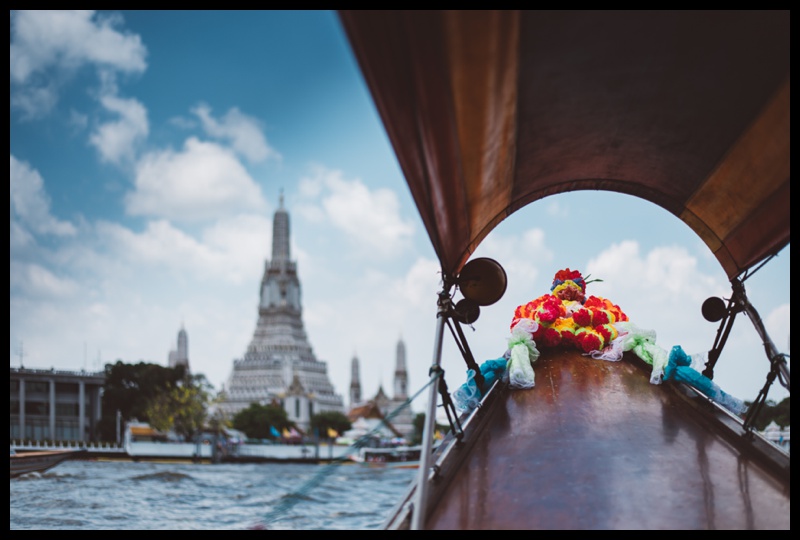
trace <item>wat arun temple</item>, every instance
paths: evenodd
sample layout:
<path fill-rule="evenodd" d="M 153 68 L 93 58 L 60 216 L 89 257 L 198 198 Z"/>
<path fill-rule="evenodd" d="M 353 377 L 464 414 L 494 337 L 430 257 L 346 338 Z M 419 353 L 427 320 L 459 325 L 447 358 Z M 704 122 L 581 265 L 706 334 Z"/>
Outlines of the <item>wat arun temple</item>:
<path fill-rule="evenodd" d="M 272 259 L 266 262 L 260 289 L 257 324 L 252 338 L 243 357 L 233 361 L 233 369 L 223 391 L 224 397 L 218 408 L 229 418 L 254 403 L 263 405 L 278 404 L 286 411 L 288 419 L 308 432 L 311 416 L 326 411 L 345 412 L 342 397 L 336 393 L 327 373 L 327 364 L 316 358 L 307 337 L 302 318 L 301 289 L 296 262 L 290 259 L 289 215 L 283 205 L 283 197 L 281 194 L 279 207 L 273 217 Z"/>

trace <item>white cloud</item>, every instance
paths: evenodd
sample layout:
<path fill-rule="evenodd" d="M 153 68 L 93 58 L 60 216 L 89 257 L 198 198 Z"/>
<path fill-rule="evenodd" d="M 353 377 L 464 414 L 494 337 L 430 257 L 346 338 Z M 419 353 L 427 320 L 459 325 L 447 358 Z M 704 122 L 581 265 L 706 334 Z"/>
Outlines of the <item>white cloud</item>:
<path fill-rule="evenodd" d="M 235 107 L 231 108 L 219 121 L 211 115 L 211 109 L 206 105 L 202 104 L 195 107 L 192 111 L 200 120 L 207 135 L 230 143 L 233 149 L 252 162 L 259 162 L 268 159 L 281 159 L 280 154 L 268 144 L 258 120 L 242 113 Z"/>
<path fill-rule="evenodd" d="M 320 196 L 323 190 L 324 172 L 321 168 L 317 168 L 314 176 L 301 178 L 298 187 L 298 191 L 301 196 L 307 198 L 316 198 Z"/>
<path fill-rule="evenodd" d="M 349 275 L 345 283 L 338 274 L 331 279 L 340 286 L 324 288 L 323 293 L 306 299 L 303 315 L 310 341 L 318 357 L 328 362 L 330 377 L 337 392 L 342 393 L 347 403 L 350 381 L 350 362 L 354 354 L 359 358 L 361 379 L 364 398 L 372 398 L 381 383 L 387 393 L 392 394 L 397 339 L 402 336 L 408 348 L 407 366 L 412 390 L 423 384 L 422 377 L 429 366 L 433 331 L 436 320 L 435 313 L 437 293 L 441 279 L 438 262 L 419 256 L 410 266 L 396 269 L 398 273 L 388 274 L 364 266 Z M 419 411 L 422 406 L 420 400 L 413 406 Z"/>
<path fill-rule="evenodd" d="M 96 17 L 94 10 L 12 10 L 10 24 L 10 77 L 12 85 L 11 102 L 27 119 L 40 117 L 49 112 L 57 101 L 59 84 L 67 75 L 85 65 L 92 65 L 98 68 L 117 72 L 140 73 L 146 69 L 146 50 L 139 36 L 118 30 L 122 22 L 120 17 Z"/>
<path fill-rule="evenodd" d="M 557 199 L 553 199 L 548 201 L 546 206 L 545 211 L 550 218 L 553 219 L 568 220 L 570 213 L 569 206 L 559 203 Z"/>
<path fill-rule="evenodd" d="M 771 311 L 763 320 L 766 329 L 777 349 L 788 354 L 790 347 L 790 304 L 787 303 L 779 306 Z"/>
<path fill-rule="evenodd" d="M 709 295 L 720 295 L 724 293 L 714 277 L 700 273 L 697 267 L 697 259 L 684 248 L 676 246 L 665 246 L 655 247 L 643 257 L 640 253 L 640 248 L 637 242 L 628 240 L 612 244 L 587 263 L 585 274 L 591 274 L 592 278 L 604 279 L 604 283 L 591 283 L 593 290 L 602 291 L 597 295 L 602 295 L 605 289 L 614 290 L 618 295 L 622 295 L 639 305 L 644 301 L 653 305 L 666 304 L 671 306 L 684 305 L 699 306 Z M 613 276 L 614 282 L 608 281 Z"/>
<path fill-rule="evenodd" d="M 360 180 L 345 180 L 340 172 L 317 168 L 313 177 L 302 178 L 300 191 L 303 196 L 317 195 L 321 197 L 321 209 L 332 225 L 346 234 L 354 250 L 365 254 L 387 258 L 396 256 L 408 249 L 414 230 L 413 222 L 402 218 L 396 193 L 388 189 L 379 189 L 371 190 Z M 303 214 L 315 217 L 315 213 L 304 207 Z"/>
<path fill-rule="evenodd" d="M 31 295 L 11 297 L 11 310 L 15 314 L 10 327 L 10 353 L 12 365 L 19 365 L 18 348 L 24 343 L 26 367 L 45 368 L 52 366 L 73 369 L 83 365 L 91 370 L 101 370 L 103 363 L 119 360 L 132 363 L 144 361 L 166 365 L 168 351 L 174 348 L 178 330 L 184 323 L 189 337 L 189 354 L 192 371 L 206 375 L 218 388 L 230 370 L 232 359 L 244 350 L 254 321 L 255 302 L 252 298 L 252 287 L 199 281 L 189 273 L 180 278 L 139 265 L 134 267 L 123 267 L 120 273 L 102 273 L 77 283 L 80 293 L 42 301 Z M 92 298 L 96 293 L 101 299 Z M 84 355 L 88 348 L 88 359 Z"/>
<path fill-rule="evenodd" d="M 12 217 L 10 221 L 10 248 L 12 252 L 17 249 L 34 244 L 35 240 L 32 234 L 27 231 L 21 224 L 16 221 Z"/>
<path fill-rule="evenodd" d="M 88 116 L 73 109 L 70 112 L 70 123 L 76 131 L 80 131 L 86 128 L 88 124 Z"/>
<path fill-rule="evenodd" d="M 27 297 L 40 299 L 46 301 L 56 298 L 74 295 L 79 289 L 79 284 L 68 278 L 62 278 L 45 268 L 37 264 L 10 262 L 10 282 L 12 287 L 23 291 Z"/>
<path fill-rule="evenodd" d="M 31 237 L 25 233 L 26 229 L 38 234 L 49 234 L 59 236 L 70 236 L 76 234 L 76 229 L 71 223 L 59 220 L 50 214 L 50 199 L 45 190 L 43 180 L 39 172 L 31 168 L 27 163 L 18 160 L 10 154 L 10 193 L 12 236 L 12 243 L 27 243 Z"/>
<path fill-rule="evenodd" d="M 195 138 L 188 138 L 181 152 L 167 150 L 146 154 L 137 163 L 135 179 L 135 190 L 127 195 L 125 202 L 128 214 L 161 217 L 181 221 L 195 221 L 216 219 L 244 211 L 264 211 L 266 204 L 259 187 L 231 151 L 214 143 L 200 141 Z"/>
<path fill-rule="evenodd" d="M 397 300 L 403 299 L 408 311 L 427 310 L 431 308 L 434 295 L 441 286 L 441 269 L 437 260 L 419 257 L 398 283 L 400 287 L 395 290 Z"/>
<path fill-rule="evenodd" d="M 108 246 L 115 251 L 127 261 L 136 261 L 140 264 L 164 264 L 168 266 L 174 266 L 181 270 L 196 266 L 203 268 L 207 267 L 212 257 L 211 251 L 206 247 L 184 232 L 176 228 L 166 220 L 156 220 L 147 223 L 145 230 L 140 234 L 117 224 L 104 222 L 98 223 L 98 231 L 102 238 L 106 238 Z"/>
<path fill-rule="evenodd" d="M 118 18 L 95 18 L 95 10 L 13 10 L 11 16 L 10 72 L 12 81 L 24 84 L 33 74 L 56 65 L 76 68 L 84 64 L 93 64 L 127 72 L 143 72 L 146 68 L 146 49 L 138 35 L 121 32 L 114 28 L 122 21 Z"/>
<path fill-rule="evenodd" d="M 138 101 L 134 99 L 125 99 L 112 95 L 106 95 L 101 98 L 101 103 L 108 111 L 117 114 L 119 118 L 115 121 L 101 124 L 90 137 L 91 144 L 97 148 L 103 161 L 119 164 L 124 160 L 130 161 L 134 160 L 136 144 L 148 136 L 149 128 L 146 108 Z"/>
<path fill-rule="evenodd" d="M 712 347 L 715 330 L 714 325 L 703 318 L 700 307 L 708 296 L 722 296 L 725 292 L 723 283 L 713 276 L 702 273 L 697 268 L 697 260 L 683 247 L 657 246 L 642 254 L 638 243 L 633 241 L 623 241 L 611 245 L 589 260 L 583 273 L 602 280 L 587 285 L 587 293 L 606 298 L 619 306 L 638 327 L 656 331 L 658 345 L 669 352 L 673 346 L 679 345 L 689 354 L 706 352 Z"/>
<path fill-rule="evenodd" d="M 148 223 L 144 231 L 137 233 L 114 223 L 100 222 L 97 227 L 101 240 L 115 260 L 131 266 L 155 269 L 166 268 L 175 276 L 206 281 L 223 280 L 230 283 L 256 282 L 260 277 L 267 247 L 265 239 L 270 235 L 271 223 L 261 215 L 239 215 L 215 223 L 203 231 L 200 241 L 182 231 L 165 220 L 157 220 Z"/>
<path fill-rule="evenodd" d="M 31 87 L 27 88 L 23 91 L 12 92 L 10 97 L 11 105 L 22 112 L 22 119 L 27 120 L 35 119 L 47 113 L 54 107 L 58 100 L 58 92 L 56 87 L 51 84 L 47 84 L 37 87 Z"/>
<path fill-rule="evenodd" d="M 243 283 L 247 285 L 257 285 L 261 277 L 264 261 L 268 258 L 272 233 L 272 221 L 263 215 L 255 214 L 234 216 L 228 219 L 220 220 L 205 230 L 202 235 L 203 243 L 220 254 L 218 261 L 217 274 L 222 275 L 231 283 Z"/>
<path fill-rule="evenodd" d="M 314 204 L 300 203 L 293 207 L 292 214 L 301 217 L 310 223 L 322 223 L 326 218 L 325 212 L 321 207 Z"/>
<path fill-rule="evenodd" d="M 87 339 L 91 358 L 102 356 L 102 361 L 150 361 L 165 364 L 168 351 L 175 346 L 175 339 L 181 323 L 185 323 L 190 339 L 190 362 L 194 371 L 205 374 L 218 387 L 230 371 L 232 359 L 245 350 L 257 316 L 257 292 L 271 233 L 271 221 L 262 215 L 237 215 L 212 223 L 195 238 L 162 219 L 149 223 L 142 232 L 135 232 L 115 223 L 99 222 L 93 227 L 81 228 L 79 240 L 48 251 L 35 245 L 31 251 L 39 263 L 18 262 L 12 256 L 11 271 L 11 365 L 18 363 L 16 348 L 24 341 L 26 367 L 67 366 L 73 368 L 79 366 Z M 90 359 L 95 366 L 89 369 L 101 369 L 100 363 Z"/>
<path fill-rule="evenodd" d="M 547 245 L 544 230 L 537 228 L 524 230 L 518 234 L 508 236 L 499 234 L 492 234 L 484 240 L 470 259 L 474 259 L 478 257 L 488 257 L 500 262 L 508 276 L 512 276 L 516 279 L 509 278 L 509 291 L 524 295 L 529 295 L 533 293 L 531 284 L 537 281 L 541 273 L 539 268 L 552 261 L 554 256 L 552 249 Z"/>

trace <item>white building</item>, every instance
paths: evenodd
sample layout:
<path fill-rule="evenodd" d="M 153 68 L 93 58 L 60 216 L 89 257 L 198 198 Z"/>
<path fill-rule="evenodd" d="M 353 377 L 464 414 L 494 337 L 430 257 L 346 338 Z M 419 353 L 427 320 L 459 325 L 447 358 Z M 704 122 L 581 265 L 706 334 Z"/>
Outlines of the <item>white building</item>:
<path fill-rule="evenodd" d="M 764 437 L 773 442 L 788 452 L 790 452 L 790 425 L 782 429 L 775 421 L 771 421 L 766 427 L 762 433 Z"/>

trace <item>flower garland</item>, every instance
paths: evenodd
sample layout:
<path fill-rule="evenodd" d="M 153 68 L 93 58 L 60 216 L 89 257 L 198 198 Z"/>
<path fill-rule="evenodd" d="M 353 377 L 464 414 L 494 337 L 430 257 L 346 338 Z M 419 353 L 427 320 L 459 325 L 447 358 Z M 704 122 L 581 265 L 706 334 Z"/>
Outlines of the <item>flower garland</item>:
<path fill-rule="evenodd" d="M 537 328 L 532 336 L 535 343 L 542 347 L 554 347 L 563 346 L 576 348 L 587 354 L 604 349 L 620 334 L 613 323 L 627 321 L 628 317 L 619 306 L 604 298 L 595 296 L 586 297 L 586 280 L 579 271 L 567 268 L 557 272 L 553 280 L 550 294 L 546 294 L 516 308 L 510 327 L 513 332 L 516 325 L 523 319 L 529 319 L 537 322 Z"/>

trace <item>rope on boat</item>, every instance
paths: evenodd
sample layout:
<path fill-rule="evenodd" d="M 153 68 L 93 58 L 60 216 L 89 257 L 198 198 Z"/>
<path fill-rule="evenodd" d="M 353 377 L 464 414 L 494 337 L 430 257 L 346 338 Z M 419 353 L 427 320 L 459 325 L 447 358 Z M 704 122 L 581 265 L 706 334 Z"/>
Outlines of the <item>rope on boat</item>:
<path fill-rule="evenodd" d="M 268 529 L 266 525 L 278 521 L 292 508 L 301 501 L 339 466 L 347 460 L 347 452 L 321 468 L 308 480 L 295 491 L 282 496 L 279 503 L 265 516 L 263 521 L 251 528 L 254 529 Z M 385 426 L 387 422 L 396 416 L 407 407 L 429 386 L 443 376 L 443 371 L 438 371 L 437 376 L 433 377 L 414 394 L 383 418 L 380 424 L 367 433 L 357 439 L 349 448 L 355 450 L 362 448 L 370 441 L 372 435 L 377 433 L 381 427 Z"/>

